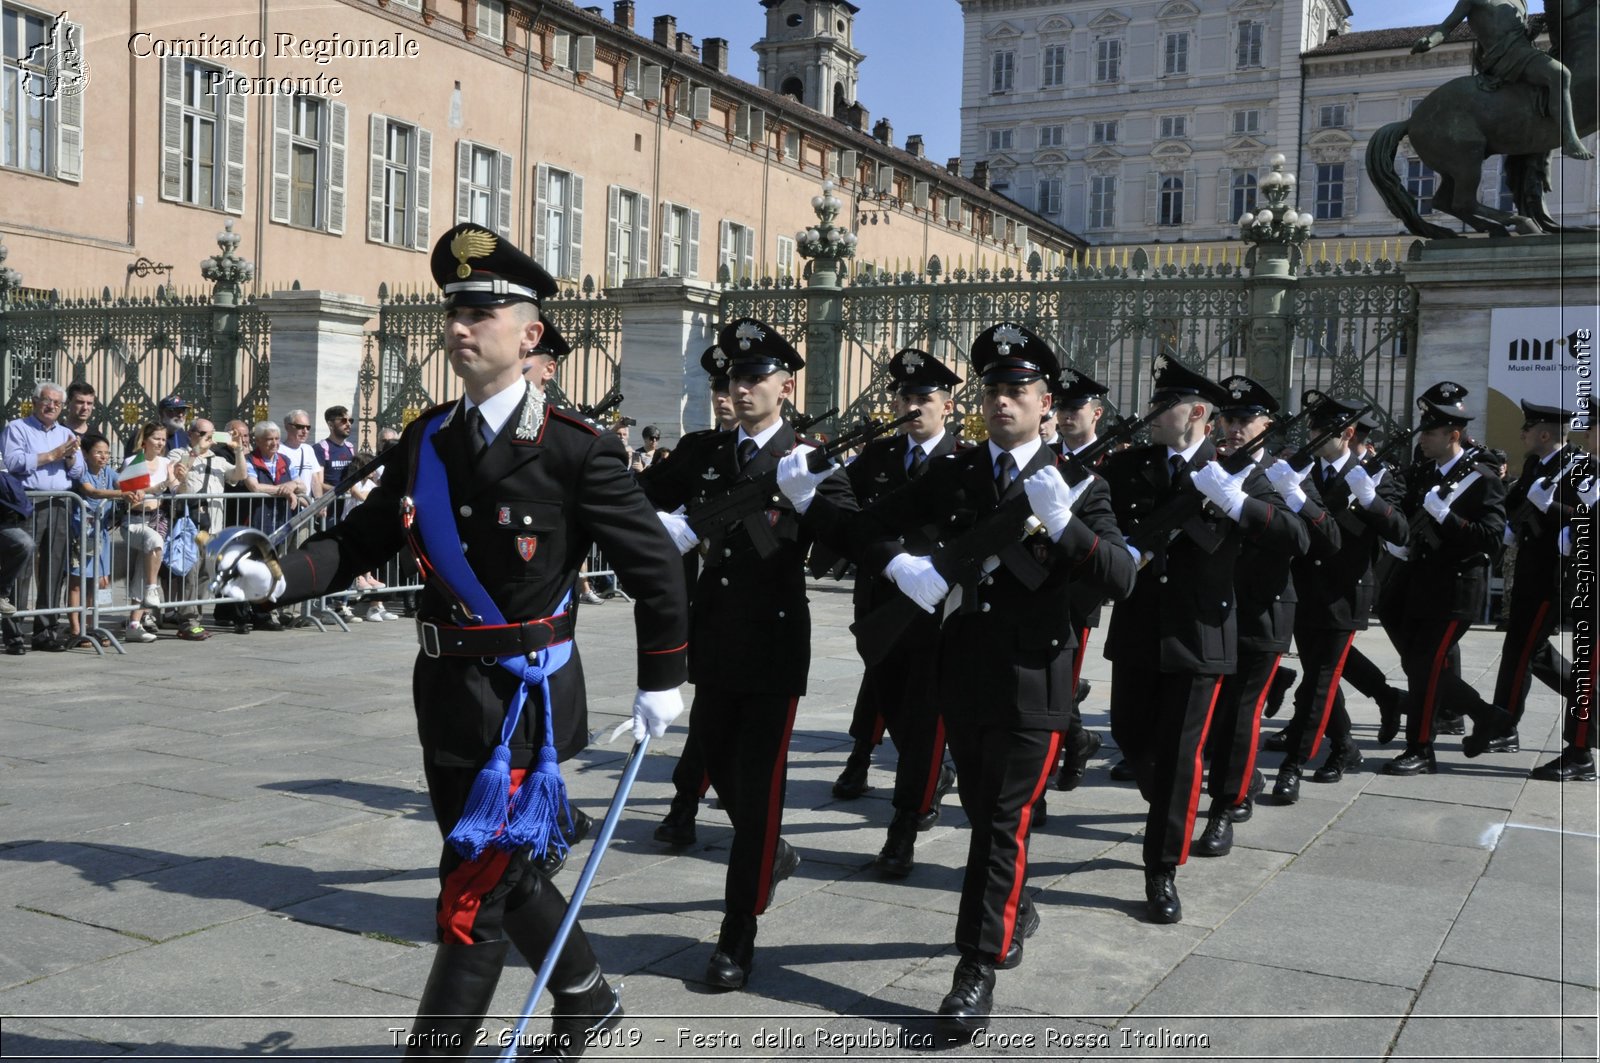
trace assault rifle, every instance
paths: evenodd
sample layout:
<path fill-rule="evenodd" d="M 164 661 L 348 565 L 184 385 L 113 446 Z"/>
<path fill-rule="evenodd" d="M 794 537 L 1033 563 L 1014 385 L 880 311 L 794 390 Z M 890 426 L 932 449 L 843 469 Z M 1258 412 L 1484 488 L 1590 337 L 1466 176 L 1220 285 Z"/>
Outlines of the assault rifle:
<path fill-rule="evenodd" d="M 819 415 L 805 415 L 797 414 L 791 425 L 796 435 L 801 435 L 817 424 L 835 416 L 839 413 L 839 407 L 834 407 Z"/>
<path fill-rule="evenodd" d="M 613 385 L 600 401 L 591 406 L 579 405 L 577 410 L 581 415 L 591 420 L 597 421 L 607 413 L 621 405 L 624 400 L 623 394 L 617 386 Z"/>
<path fill-rule="evenodd" d="M 1141 522 L 1138 528 L 1124 536 L 1127 542 L 1142 554 L 1151 552 L 1174 537 L 1181 529 L 1206 553 L 1214 553 L 1222 544 L 1224 537 L 1215 533 L 1201 517 L 1209 500 L 1197 489 L 1181 491 L 1169 499 Z M 1320 405 L 1323 397 L 1319 395 L 1294 415 L 1281 423 L 1274 423 L 1233 451 L 1215 460 L 1230 475 L 1236 475 L 1255 462 L 1257 452 L 1263 448 L 1271 437 L 1286 434 Z"/>
<path fill-rule="evenodd" d="M 1588 455 L 1575 447 L 1566 463 L 1559 469 L 1554 472 L 1536 479 L 1533 485 L 1545 490 L 1565 479 Z M 1512 527 L 1519 530 L 1536 530 L 1541 513 L 1525 493 L 1523 500 L 1510 522 Z"/>
<path fill-rule="evenodd" d="M 989 570 L 992 557 L 1030 591 L 1039 588 L 1050 573 L 1024 545 L 1027 537 L 1044 527 L 1033 514 L 1026 494 L 1020 493 L 981 517 L 976 523 L 948 543 L 942 544 L 930 555 L 933 566 L 953 589 L 970 582 Z M 874 664 L 884 659 L 901 636 L 923 610 L 905 594 L 898 594 L 850 626 L 865 663 Z M 1079 453 L 1063 459 L 1063 478 L 1073 487 L 1092 474 L 1092 464 L 1124 439 L 1133 435 L 1180 401 L 1177 397 L 1159 403 L 1138 420 L 1126 422 Z M 976 608 L 976 602 L 963 601 L 964 608 Z"/>
<path fill-rule="evenodd" d="M 1388 465 L 1389 460 L 1404 446 L 1408 445 L 1422 430 L 1421 426 L 1404 433 L 1393 435 L 1382 447 L 1369 457 L 1361 461 L 1360 465 L 1370 475 L 1374 475 Z"/>
<path fill-rule="evenodd" d="M 702 540 L 737 525 L 745 528 L 758 555 L 764 560 L 778 550 L 778 543 L 764 512 L 782 499 L 775 468 L 754 476 L 741 475 L 725 493 L 693 508 L 686 516 L 690 527 Z M 908 414 L 889 422 L 864 421 L 855 428 L 821 444 L 808 456 L 807 465 L 811 472 L 820 473 L 828 469 L 837 456 L 897 429 L 915 419 L 916 414 Z"/>
<path fill-rule="evenodd" d="M 1482 475 L 1474 466 L 1483 455 L 1486 448 L 1473 444 L 1466 447 L 1450 470 L 1436 487 L 1442 499 L 1451 501 L 1457 493 L 1463 492 Z M 1438 532 L 1439 523 L 1427 512 L 1426 508 L 1419 505 L 1418 510 L 1409 518 L 1408 525 L 1411 542 L 1420 539 L 1432 548 L 1437 549 L 1443 544 Z M 1426 460 L 1420 464 L 1424 471 L 1431 462 Z"/>

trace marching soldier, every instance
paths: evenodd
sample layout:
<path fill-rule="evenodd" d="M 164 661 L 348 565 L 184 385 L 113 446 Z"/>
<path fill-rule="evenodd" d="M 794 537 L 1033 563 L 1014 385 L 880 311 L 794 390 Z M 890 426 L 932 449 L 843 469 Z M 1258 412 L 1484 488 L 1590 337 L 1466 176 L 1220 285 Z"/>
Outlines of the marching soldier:
<path fill-rule="evenodd" d="M 1397 585 L 1389 588 L 1399 619 L 1388 631 L 1397 646 L 1408 683 L 1405 751 L 1383 767 L 1386 774 L 1405 776 L 1436 772 L 1434 744 L 1436 718 L 1447 705 L 1453 714 L 1472 718 L 1474 731 L 1463 739 L 1464 754 L 1476 757 L 1510 729 L 1509 713 L 1484 701 L 1472 686 L 1463 681 L 1450 657 L 1471 622 L 1482 615 L 1488 590 L 1490 558 L 1499 547 L 1505 527 L 1505 489 L 1497 471 L 1464 452 L 1461 439 L 1473 417 L 1465 406 L 1466 389 L 1448 380 L 1429 388 L 1417 402 L 1421 413 L 1419 445 L 1425 463 L 1408 477 L 1404 501 L 1409 527 L 1405 564 L 1396 574 Z"/>
<path fill-rule="evenodd" d="M 1513 752 L 1520 747 L 1515 725 L 1521 721 L 1533 677 L 1564 695 L 1570 682 L 1570 666 L 1549 639 L 1570 616 L 1570 590 L 1563 586 L 1566 564 L 1559 551 L 1558 538 L 1575 513 L 1577 482 L 1593 468 L 1589 455 L 1563 441 L 1573 415 L 1565 409 L 1523 402 L 1524 421 L 1521 437 L 1528 454 L 1522 471 L 1508 495 L 1505 509 L 1510 518 L 1504 536 L 1507 545 L 1517 545 L 1506 631 L 1493 701 L 1510 711 L 1514 730 L 1490 743 L 1489 752 Z"/>
<path fill-rule="evenodd" d="M 1529 778 L 1547 781 L 1596 781 L 1594 706 L 1594 648 L 1592 639 L 1575 640 L 1575 657 L 1567 684 L 1567 696 L 1563 730 L 1564 748 L 1557 758 L 1533 769 Z M 1600 425 L 1592 399 L 1586 398 L 1580 406 L 1579 422 L 1583 424 L 1588 450 L 1581 475 L 1575 475 L 1572 496 L 1577 503 L 1557 541 L 1558 552 L 1569 562 L 1582 551 L 1588 552 L 1587 572 L 1592 573 L 1596 506 L 1600 499 L 1600 470 L 1596 469 L 1594 456 L 1600 452 Z M 1577 586 L 1576 573 L 1569 569 L 1564 583 L 1568 587 Z"/>
<path fill-rule="evenodd" d="M 1103 466 L 1119 521 L 1141 565 L 1133 594 L 1112 611 L 1105 654 L 1112 663 L 1111 731 L 1149 804 L 1144 844 L 1147 913 L 1154 923 L 1180 922 L 1183 913 L 1175 882 L 1177 867 L 1187 861 L 1200 792 L 1201 755 L 1224 676 L 1238 668 L 1235 567 L 1242 543 L 1250 539 L 1264 548 L 1288 550 L 1305 537 L 1304 527 L 1256 467 L 1232 473 L 1219 463 L 1208 431 L 1216 410 L 1233 402 L 1226 389 L 1163 355 L 1156 360 L 1152 403 L 1176 396 L 1180 401 L 1150 422 L 1151 443 L 1114 454 Z"/>
<path fill-rule="evenodd" d="M 698 807 L 710 784 L 703 755 L 691 725 L 686 735 L 683 751 L 672 775 L 674 795 L 667 813 L 654 833 L 654 838 L 676 849 L 693 845 L 697 837 L 696 822 Z M 701 440 L 717 433 L 734 430 L 738 423 L 731 400 L 727 357 L 715 344 L 703 351 L 700 363 L 708 378 L 713 420 L 713 427 L 688 433 L 681 437 L 669 461 L 686 448 L 692 453 Z M 691 604 L 699 570 L 699 554 L 691 549 L 683 555 L 684 574 Z M 639 474 L 646 483 L 655 474 L 658 466 L 653 464 Z"/>
<path fill-rule="evenodd" d="M 865 666 L 850 729 L 856 745 L 833 789 L 835 796 L 851 799 L 865 792 L 869 751 L 887 727 L 898 750 L 892 820 L 875 868 L 887 878 L 904 878 L 913 868 L 916 835 L 937 823 L 940 801 L 955 782 L 954 772 L 943 765 L 945 746 L 944 726 L 934 706 L 933 673 L 925 657 L 938 641 L 938 622 L 929 615 L 911 626 L 882 660 Z M 902 435 L 871 441 L 845 469 L 859 506 L 865 508 L 883 496 L 925 475 L 933 462 L 956 453 L 955 437 L 944 427 L 954 408 L 952 394 L 961 379 L 929 353 L 909 347 L 893 355 L 888 368 L 895 387 L 894 416 L 917 413 Z M 858 619 L 900 593 L 889 580 L 861 573 L 856 582 L 854 600 Z M 939 529 L 930 526 L 912 530 L 905 539 L 906 550 L 923 555 L 933 550 Z"/>
<path fill-rule="evenodd" d="M 461 224 L 439 238 L 431 268 L 446 297 L 445 348 L 466 398 L 427 411 L 406 429 L 378 486 L 361 506 L 281 561 L 281 577 L 259 560 L 243 560 L 224 593 L 253 601 L 295 602 L 346 588 L 357 574 L 378 569 L 409 542 L 427 579 L 419 604 L 419 641 L 413 686 L 429 796 L 443 835 L 437 920 L 440 941 L 405 1055 L 465 1057 L 471 1052 L 512 942 L 530 963 L 541 963 L 568 908 L 554 884 L 531 868 L 530 855 L 560 844 L 565 797 L 556 763 L 581 749 L 587 733 L 583 666 L 574 641 L 574 584 L 592 542 L 603 548 L 635 598 L 639 693 L 634 702 L 635 735 L 660 734 L 682 706 L 677 688 L 684 678 L 687 617 L 680 568 L 649 504 L 627 472 L 627 454 L 614 436 L 600 434 L 575 412 L 547 405 L 544 391 L 558 364 L 543 348 L 538 302 L 556 293 L 556 282 L 531 259 L 487 230 Z M 575 927 L 553 969 L 553 1050 L 570 1057 L 581 1053 L 587 1035 L 620 1022 L 621 999 L 607 983 L 581 927 Z"/>
<path fill-rule="evenodd" d="M 1234 821 L 1239 820 L 1256 773 L 1255 762 L 1262 711 L 1283 655 L 1289 649 L 1296 612 L 1296 597 L 1290 577 L 1291 564 L 1309 554 L 1327 557 L 1338 550 L 1338 525 L 1328 517 L 1314 484 L 1308 484 L 1310 465 L 1300 471 L 1284 460 L 1268 461 L 1264 446 L 1254 463 L 1283 498 L 1288 510 L 1299 516 L 1297 533 L 1265 544 L 1247 540 L 1241 546 L 1235 566 L 1235 585 L 1238 645 L 1236 670 L 1223 678 L 1208 741 L 1210 761 L 1207 784 L 1212 803 L 1204 830 L 1193 848 L 1201 856 L 1223 856 L 1232 850 Z M 1222 434 L 1221 453 L 1231 454 L 1270 428 L 1279 404 L 1267 390 L 1247 376 L 1236 375 L 1221 382 L 1231 401 L 1217 412 Z M 1286 777 L 1281 773 L 1275 794 L 1282 803 L 1293 803 L 1299 791 L 1285 786 Z"/>
<path fill-rule="evenodd" d="M 690 627 L 689 672 L 696 689 L 689 722 L 717 795 L 734 828 L 725 887 L 725 910 L 718 942 L 707 966 L 706 981 L 717 989 L 742 989 L 752 970 L 758 916 L 769 907 L 776 884 L 791 875 L 801 862 L 794 848 L 780 838 L 789 742 L 799 698 L 805 693 L 810 656 L 810 619 L 805 586 L 805 557 L 813 534 L 800 509 L 775 496 L 766 510 L 733 527 L 710 532 L 703 542 L 689 524 L 698 509 L 743 481 L 768 473 L 797 445 L 794 431 L 781 417 L 782 403 L 794 394 L 795 374 L 805 361 L 771 325 L 743 317 L 723 326 L 716 345 L 728 358 L 727 372 L 738 427 L 678 448 L 642 486 L 681 552 L 701 547 L 703 568 L 695 590 Z M 843 473 L 826 477 L 817 490 L 843 509 L 855 508 Z M 777 545 L 762 555 L 748 521 L 764 521 Z M 688 518 L 673 512 L 685 506 Z"/>
<path fill-rule="evenodd" d="M 1002 322 L 979 335 L 971 347 L 973 368 L 981 377 L 988 442 L 932 464 L 927 474 L 883 498 L 853 520 L 841 519 L 821 497 L 811 512 L 822 510 L 863 571 L 881 571 L 925 611 L 944 613 L 938 653 L 927 656 L 960 782 L 958 793 L 972 830 L 954 939 L 961 957 L 938 1014 L 946 1038 L 965 1042 L 987 1027 L 997 970 L 1022 963 L 1022 941 L 1038 927 L 1039 915 L 1025 895 L 1028 837 L 1033 810 L 1049 781 L 1072 706 L 1073 624 L 1070 589 L 1082 580 L 1114 598 L 1125 594 L 1133 579 L 1133 564 L 1114 523 L 1104 482 L 1090 475 L 1069 486 L 1037 430 L 1051 403 L 1047 380 L 1059 370 L 1048 343 L 1022 326 Z M 974 529 L 1003 531 L 1008 544 L 984 564 L 965 567 L 955 592 L 929 557 L 908 553 L 899 536 L 930 525 L 943 528 L 947 546 Z M 794 455 L 780 471 L 780 487 L 800 506 L 814 478 Z M 1029 511 L 1042 530 L 1023 538 Z"/>
<path fill-rule="evenodd" d="M 1291 787 L 1297 793 L 1303 766 L 1314 759 L 1324 736 L 1329 746 L 1326 762 L 1313 775 L 1314 782 L 1335 783 L 1364 760 L 1352 737 L 1340 683 L 1358 631 L 1367 629 L 1375 594 L 1374 565 L 1382 542 L 1404 545 L 1407 526 L 1400 508 L 1401 493 L 1392 475 L 1382 468 L 1370 473 L 1360 459 L 1363 444 L 1374 423 L 1364 416 L 1324 442 L 1315 455 L 1310 478 L 1341 531 L 1341 544 L 1332 556 L 1307 556 L 1294 562 L 1293 573 L 1298 599 L 1293 633 L 1306 676 L 1297 690 L 1275 793 Z M 1349 401 L 1326 397 L 1311 416 L 1311 431 L 1316 435 L 1361 409 Z"/>

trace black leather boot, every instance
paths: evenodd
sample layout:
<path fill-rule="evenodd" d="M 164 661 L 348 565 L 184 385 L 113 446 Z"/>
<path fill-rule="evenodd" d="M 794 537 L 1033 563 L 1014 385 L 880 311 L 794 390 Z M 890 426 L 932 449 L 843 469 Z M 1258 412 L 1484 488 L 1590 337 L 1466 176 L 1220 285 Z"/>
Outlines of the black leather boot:
<path fill-rule="evenodd" d="M 522 877 L 508 898 L 503 924 L 504 932 L 529 964 L 536 969 L 541 965 L 567 911 L 567 901 L 560 891 L 541 874 L 532 871 Z M 573 925 L 548 983 L 552 987 L 586 987 L 601 969 L 581 923 Z"/>
<path fill-rule="evenodd" d="M 1211 806 L 1203 832 L 1192 848 L 1196 855 L 1210 857 L 1219 857 L 1229 854 L 1233 844 L 1233 821 L 1230 814 L 1231 808 L 1222 802 L 1216 802 Z"/>
<path fill-rule="evenodd" d="M 897 811 L 889 826 L 886 841 L 874 863 L 875 870 L 884 878 L 901 879 L 907 877 L 913 869 L 915 844 L 918 831 L 916 815 L 909 813 Z"/>
<path fill-rule="evenodd" d="M 1273 795 L 1277 804 L 1292 805 L 1298 801 L 1302 776 L 1302 765 L 1298 759 L 1290 758 L 1284 761 L 1279 770 L 1273 789 Z"/>
<path fill-rule="evenodd" d="M 1171 864 L 1145 868 L 1147 915 L 1152 922 L 1163 924 L 1174 924 L 1180 922 L 1182 917 L 1181 903 L 1175 885 L 1176 866 Z"/>
<path fill-rule="evenodd" d="M 1597 779 L 1596 763 L 1592 751 L 1567 746 L 1559 757 L 1532 770 L 1529 777 L 1536 780 L 1564 782 L 1569 781 L 1593 781 Z"/>
<path fill-rule="evenodd" d="M 1056 789 L 1064 791 L 1074 791 L 1082 782 L 1088 762 L 1102 746 L 1102 738 L 1097 732 L 1084 730 L 1078 740 L 1068 752 L 1056 778 Z"/>
<path fill-rule="evenodd" d="M 1343 742 L 1335 742 L 1330 745 L 1329 753 L 1326 761 L 1313 775 L 1314 781 L 1320 783 L 1336 783 L 1342 780 L 1345 773 L 1355 771 L 1360 768 L 1364 761 L 1363 755 L 1352 740 L 1347 739 Z"/>
<path fill-rule="evenodd" d="M 1509 711 L 1498 706 L 1491 706 L 1488 712 L 1473 720 L 1472 733 L 1463 739 L 1463 754 L 1470 759 L 1491 751 L 1515 751 L 1515 744 L 1509 749 L 1495 749 L 1495 743 L 1501 743 L 1514 734 L 1515 721 Z"/>
<path fill-rule="evenodd" d="M 1376 698 L 1380 714 L 1380 725 L 1377 737 L 1378 741 L 1385 744 L 1393 740 L 1398 734 L 1401 728 L 1405 696 L 1404 692 L 1392 686 L 1385 685 Z"/>
<path fill-rule="evenodd" d="M 1382 770 L 1386 774 L 1401 776 L 1411 776 L 1421 774 L 1434 774 L 1437 770 L 1435 755 L 1431 745 L 1427 746 L 1410 747 L 1398 757 L 1385 764 Z"/>
<path fill-rule="evenodd" d="M 753 967 L 753 947 L 756 934 L 756 917 L 752 915 L 739 915 L 729 914 L 724 917 L 718 942 L 708 964 L 705 979 L 714 988 L 732 990 L 743 988 Z"/>
<path fill-rule="evenodd" d="M 943 998 L 938 1011 L 937 1024 L 940 1033 L 946 1042 L 965 1044 L 986 1028 L 993 1008 L 993 992 L 995 981 L 995 965 L 978 957 L 963 957 L 956 967 L 951 991 Z"/>
<path fill-rule="evenodd" d="M 1281 666 L 1276 670 L 1269 686 L 1264 714 L 1268 718 L 1276 717 L 1281 710 L 1286 696 L 1298 677 L 1296 670 Z"/>
<path fill-rule="evenodd" d="M 553 1002 L 550 1034 L 533 1054 L 519 1057 L 523 1059 L 550 1059 L 569 1060 L 581 1057 L 594 1034 L 613 1029 L 619 1025 L 624 1014 L 619 992 L 608 984 L 597 963 L 586 982 L 561 989 L 551 988 Z"/>
<path fill-rule="evenodd" d="M 832 792 L 836 798 L 847 800 L 858 798 L 873 788 L 867 780 L 872 746 L 867 744 L 858 743 L 852 750 L 841 773 L 833 785 Z"/>
<path fill-rule="evenodd" d="M 547 877 L 552 877 L 563 868 L 571 848 L 586 838 L 593 826 L 593 819 L 577 808 L 570 808 L 571 818 L 570 830 L 566 822 L 561 824 L 561 829 L 568 848 L 559 851 L 552 845 L 543 856 L 534 860 L 535 867 Z"/>
<path fill-rule="evenodd" d="M 1041 925 L 1041 918 L 1035 905 L 1024 897 L 1019 903 L 1019 910 L 1011 941 L 1000 962 L 996 964 L 998 969 L 1009 970 L 1016 968 L 1022 963 L 1024 952 L 1024 942 L 1035 934 Z"/>
<path fill-rule="evenodd" d="M 467 1059 L 477 1041 L 484 1016 L 492 1000 L 510 943 L 500 941 L 466 944 L 447 941 L 439 945 L 426 983 L 412 1030 L 405 1042 L 405 1058 Z"/>
<path fill-rule="evenodd" d="M 954 786 L 957 778 L 955 770 L 951 765 L 941 765 L 939 778 L 933 794 L 929 811 L 916 818 L 916 830 L 920 832 L 930 830 L 940 819 L 942 801 Z"/>
<path fill-rule="evenodd" d="M 679 793 L 675 795 L 663 822 L 654 830 L 654 838 L 675 848 L 688 847 L 696 841 L 696 820 L 698 804 L 698 796 Z"/>

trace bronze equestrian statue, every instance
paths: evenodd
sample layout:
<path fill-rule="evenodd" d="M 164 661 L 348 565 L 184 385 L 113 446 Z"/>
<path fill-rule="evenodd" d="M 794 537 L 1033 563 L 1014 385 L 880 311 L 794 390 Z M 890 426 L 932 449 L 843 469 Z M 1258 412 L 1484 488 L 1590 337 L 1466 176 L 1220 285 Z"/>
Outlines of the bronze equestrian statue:
<path fill-rule="evenodd" d="M 1576 160 L 1593 158 L 1579 140 L 1596 129 L 1597 40 L 1600 36 L 1600 17 L 1595 0 L 1547 0 L 1547 22 L 1553 45 L 1548 53 L 1532 46 L 1524 0 L 1459 0 L 1449 17 L 1413 47 L 1413 52 L 1429 51 L 1464 19 L 1477 35 L 1473 75 L 1457 77 L 1430 93 L 1407 120 L 1383 126 L 1371 138 L 1366 158 L 1368 173 L 1392 213 L 1418 236 L 1453 238 L 1459 233 L 1424 220 L 1393 166 L 1401 140 L 1409 136 L 1414 153 L 1439 175 L 1434 205 L 1480 231 L 1499 236 L 1557 231 L 1563 227 L 1546 212 L 1543 195 L 1548 189 L 1548 152 L 1558 149 Z M 1517 209 L 1515 213 L 1484 205 L 1476 200 L 1485 158 L 1506 154 L 1505 172 Z"/>

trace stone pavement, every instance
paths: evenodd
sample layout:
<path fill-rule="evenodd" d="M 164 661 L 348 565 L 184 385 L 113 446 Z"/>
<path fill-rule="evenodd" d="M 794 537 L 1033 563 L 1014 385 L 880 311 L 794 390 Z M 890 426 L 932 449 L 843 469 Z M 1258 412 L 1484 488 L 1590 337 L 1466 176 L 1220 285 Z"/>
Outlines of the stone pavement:
<path fill-rule="evenodd" d="M 128 656 L 101 660 L 83 651 L 0 659 L 4 747 L 0 754 L 0 1055 L 9 1058 L 394 1057 L 431 963 L 436 830 L 428 813 L 409 705 L 413 628 L 396 623 L 325 634 L 304 630 L 132 647 Z M 1465 761 L 1456 739 L 1441 740 L 1441 775 L 1400 780 L 1376 774 L 1376 708 L 1358 695 L 1350 700 L 1368 767 L 1333 787 L 1308 782 L 1294 807 L 1260 806 L 1224 860 L 1193 859 L 1179 874 L 1185 922 L 1163 927 L 1144 922 L 1138 834 L 1144 813 L 1135 789 L 1109 781 L 1110 747 L 1075 794 L 1050 793 L 1050 821 L 1033 835 L 1031 885 L 1044 920 L 1019 969 L 1000 973 L 990 1038 L 954 1056 L 1047 1058 L 1596 1059 L 1597 786 L 1528 782 L 1527 770 L 1559 749 L 1558 699 L 1539 689 L 1521 731 L 1523 752 Z M 813 595 L 816 635 L 811 686 L 794 733 L 785 832 L 805 861 L 761 922 L 755 971 L 747 992 L 715 995 L 698 981 L 716 934 L 729 827 L 719 811 L 703 810 L 697 847 L 668 853 L 650 837 L 666 807 L 681 728 L 654 746 L 584 912 L 607 972 L 624 982 L 628 1020 L 594 1059 L 916 1058 L 930 1049 L 934 1012 L 955 966 L 951 937 L 967 834 L 955 796 L 917 848 L 918 868 L 904 883 L 880 882 L 869 869 L 889 818 L 891 747 L 879 752 L 870 795 L 850 803 L 831 798 L 860 667 L 847 632 L 848 587 L 821 583 Z M 631 610 L 616 601 L 583 610 L 580 628 L 597 730 L 625 716 L 633 695 Z M 568 768 L 574 798 L 597 817 L 610 802 L 627 739 L 592 747 Z M 1500 636 L 1475 629 L 1462 645 L 1469 676 L 1491 686 Z M 515 966 L 501 982 L 490 1039 L 519 1011 L 532 974 Z M 1094 646 L 1087 722 L 1105 730 L 1108 667 Z M 1395 676 L 1399 663 L 1376 631 L 1358 642 Z M 558 881 L 569 890 L 590 847 L 582 844 Z"/>

